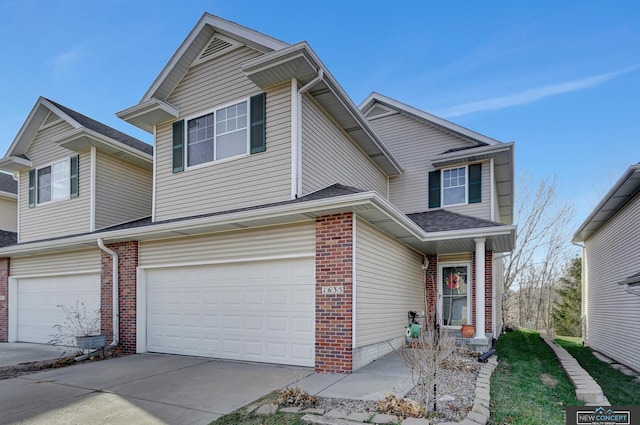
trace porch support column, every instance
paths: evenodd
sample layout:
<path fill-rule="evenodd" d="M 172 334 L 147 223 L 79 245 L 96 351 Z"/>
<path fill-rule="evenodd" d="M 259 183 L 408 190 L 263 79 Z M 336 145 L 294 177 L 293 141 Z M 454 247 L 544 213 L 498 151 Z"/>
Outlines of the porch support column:
<path fill-rule="evenodd" d="M 475 271 L 476 311 L 476 318 L 475 322 L 476 338 L 485 338 L 485 246 L 486 238 L 478 238 L 474 240 L 476 244 L 475 259 Z"/>

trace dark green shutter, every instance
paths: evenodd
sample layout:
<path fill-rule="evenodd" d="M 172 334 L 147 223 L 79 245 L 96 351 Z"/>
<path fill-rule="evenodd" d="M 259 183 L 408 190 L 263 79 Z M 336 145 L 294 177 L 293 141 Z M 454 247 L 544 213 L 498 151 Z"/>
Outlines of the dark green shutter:
<path fill-rule="evenodd" d="M 265 93 L 261 93 L 261 94 L 251 97 L 250 102 L 250 154 L 266 151 L 266 98 Z"/>
<path fill-rule="evenodd" d="M 173 122 L 173 173 L 180 172 L 184 170 L 184 152 L 185 148 L 184 143 L 184 120 Z"/>
<path fill-rule="evenodd" d="M 428 178 L 429 190 L 429 197 L 428 204 L 429 208 L 440 208 L 441 190 L 441 173 L 440 169 L 435 171 L 429 172 Z"/>
<path fill-rule="evenodd" d="M 479 203 L 482 201 L 481 196 L 481 164 L 480 163 L 474 164 L 468 166 L 469 172 L 468 203 Z"/>
<path fill-rule="evenodd" d="M 28 194 L 29 204 L 29 208 L 31 208 L 35 207 L 36 201 L 36 171 L 37 170 L 33 169 L 29 171 L 29 185 Z"/>
<path fill-rule="evenodd" d="M 75 156 L 70 159 L 70 198 L 79 197 L 79 156 Z"/>

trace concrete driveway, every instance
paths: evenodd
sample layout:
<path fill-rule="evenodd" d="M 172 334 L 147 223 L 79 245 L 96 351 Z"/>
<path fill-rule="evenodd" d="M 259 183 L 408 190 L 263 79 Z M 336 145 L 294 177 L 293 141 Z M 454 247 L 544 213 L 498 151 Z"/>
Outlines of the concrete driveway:
<path fill-rule="evenodd" d="M 73 354 L 63 348 L 45 344 L 21 343 L 0 343 L 0 367 L 30 362 L 55 359 Z"/>
<path fill-rule="evenodd" d="M 46 424 L 50 425 L 76 423 L 113 424 L 129 423 L 142 424 L 206 424 L 247 404 L 273 391 L 284 387 L 314 373 L 311 369 L 261 364 L 253 364 L 180 356 L 145 354 L 140 354 L 120 358 L 68 367 L 0 381 L 0 424 Z"/>

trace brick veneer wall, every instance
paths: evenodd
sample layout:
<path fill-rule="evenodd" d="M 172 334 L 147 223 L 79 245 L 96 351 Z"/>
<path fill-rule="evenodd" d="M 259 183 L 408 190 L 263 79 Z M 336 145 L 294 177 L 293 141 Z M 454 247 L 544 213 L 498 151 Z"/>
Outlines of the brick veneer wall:
<path fill-rule="evenodd" d="M 344 213 L 334 215 L 318 217 L 316 221 L 316 281 L 315 294 L 316 298 L 315 353 L 316 372 L 325 373 L 350 373 L 353 368 L 352 338 L 353 296 L 353 213 Z M 342 294 L 322 294 L 322 287 L 341 286 L 344 290 Z"/>
<path fill-rule="evenodd" d="M 117 349 L 121 354 L 136 354 L 136 289 L 138 258 L 138 241 L 132 241 L 105 245 L 110 249 L 116 252 L 119 258 L 118 272 L 119 276 L 119 341 Z M 112 318 L 112 257 L 104 251 L 101 254 L 101 323 L 103 332 L 108 335 L 109 342 L 113 339 Z"/>
<path fill-rule="evenodd" d="M 0 300 L 0 342 L 8 342 L 8 301 L 9 303 L 8 294 L 8 283 L 10 271 L 10 258 L 0 258 L 0 297 L 4 295 L 4 300 Z"/>

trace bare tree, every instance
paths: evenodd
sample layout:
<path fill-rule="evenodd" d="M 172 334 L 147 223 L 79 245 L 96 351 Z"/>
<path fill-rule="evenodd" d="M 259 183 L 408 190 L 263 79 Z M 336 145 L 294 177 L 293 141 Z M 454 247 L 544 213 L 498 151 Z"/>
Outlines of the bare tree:
<path fill-rule="evenodd" d="M 517 294 L 517 302 L 518 320 L 522 323 L 529 323 L 536 328 L 547 328 L 550 322 L 551 288 L 559 278 L 571 252 L 569 223 L 573 215 L 573 210 L 571 206 L 557 197 L 557 178 L 554 176 L 540 181 L 535 188 L 530 178 L 522 178 L 519 186 L 515 221 L 518 226 L 515 250 L 505 257 L 504 282 L 504 292 L 509 298 Z M 512 299 L 502 305 L 503 322 L 507 324 L 510 316 L 505 309 L 515 304 Z"/>

